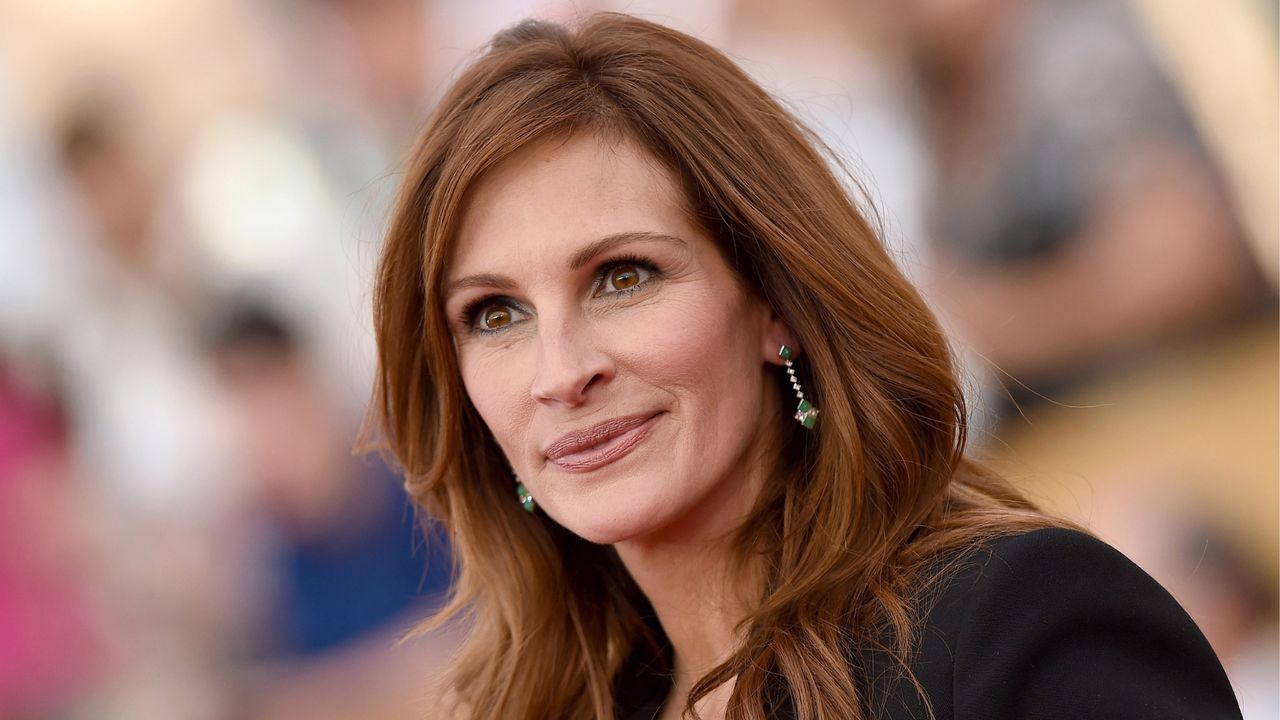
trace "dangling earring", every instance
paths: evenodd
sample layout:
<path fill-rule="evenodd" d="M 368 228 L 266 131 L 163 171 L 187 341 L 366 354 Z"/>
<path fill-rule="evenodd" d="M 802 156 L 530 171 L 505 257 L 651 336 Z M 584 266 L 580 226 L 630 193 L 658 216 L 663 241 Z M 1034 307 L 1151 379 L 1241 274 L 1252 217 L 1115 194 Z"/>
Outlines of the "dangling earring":
<path fill-rule="evenodd" d="M 534 512 L 536 505 L 532 495 L 528 491 L 518 477 L 512 474 L 516 481 L 516 495 L 524 510 L 530 513 Z"/>
<path fill-rule="evenodd" d="M 782 345 L 778 354 L 785 362 L 786 370 L 799 402 L 794 418 L 807 429 L 812 429 L 815 425 L 819 410 L 806 400 L 796 377 L 792 361 L 793 353 L 792 349 L 786 345 Z"/>

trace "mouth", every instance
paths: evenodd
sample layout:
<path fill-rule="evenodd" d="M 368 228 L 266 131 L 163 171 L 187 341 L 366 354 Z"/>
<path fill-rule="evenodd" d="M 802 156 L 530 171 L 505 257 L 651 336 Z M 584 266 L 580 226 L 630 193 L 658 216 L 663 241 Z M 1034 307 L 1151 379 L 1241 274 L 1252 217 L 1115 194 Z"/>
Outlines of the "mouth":
<path fill-rule="evenodd" d="M 607 465 L 623 457 L 648 437 L 662 413 L 647 415 L 636 415 L 612 419 L 584 430 L 566 434 L 549 446 L 545 452 L 547 459 L 561 469 L 570 472 L 587 472 Z"/>

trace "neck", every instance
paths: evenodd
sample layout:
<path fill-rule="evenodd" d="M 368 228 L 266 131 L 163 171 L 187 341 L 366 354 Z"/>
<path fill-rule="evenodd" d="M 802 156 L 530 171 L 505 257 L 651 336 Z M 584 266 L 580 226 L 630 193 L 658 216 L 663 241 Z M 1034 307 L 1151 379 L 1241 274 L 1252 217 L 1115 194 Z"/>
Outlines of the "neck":
<path fill-rule="evenodd" d="M 619 556 L 653 607 L 674 652 L 676 685 L 687 690 L 694 681 L 729 657 L 738 644 L 739 636 L 736 627 L 749 613 L 746 582 L 732 575 L 728 542 L 722 541 L 713 544 L 676 542 L 655 544 L 624 543 L 617 546 Z"/>
<path fill-rule="evenodd" d="M 724 483 L 685 517 L 653 535 L 617 543 L 615 548 L 624 565 L 651 604 L 674 652 L 674 689 L 669 701 L 682 704 L 694 682 L 730 657 L 742 641 L 738 626 L 752 611 L 763 585 L 759 565 L 744 567 L 733 558 L 738 530 L 751 513 L 771 467 L 765 459 L 777 457 L 774 438 L 759 438 L 742 462 L 737 476 Z M 717 717 L 733 687 L 730 682 L 714 691 L 699 708 L 705 716 Z"/>

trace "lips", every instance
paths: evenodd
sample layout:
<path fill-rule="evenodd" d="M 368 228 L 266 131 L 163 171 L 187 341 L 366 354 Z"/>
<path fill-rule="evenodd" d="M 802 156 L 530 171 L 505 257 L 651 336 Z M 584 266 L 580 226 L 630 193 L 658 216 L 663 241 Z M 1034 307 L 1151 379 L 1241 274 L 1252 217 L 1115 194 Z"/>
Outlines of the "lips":
<path fill-rule="evenodd" d="M 573 472 L 586 472 L 608 464 L 622 457 L 647 437 L 660 414 L 649 413 L 626 416 L 612 419 L 585 429 L 565 434 L 544 449 L 545 456 L 561 469 Z"/>

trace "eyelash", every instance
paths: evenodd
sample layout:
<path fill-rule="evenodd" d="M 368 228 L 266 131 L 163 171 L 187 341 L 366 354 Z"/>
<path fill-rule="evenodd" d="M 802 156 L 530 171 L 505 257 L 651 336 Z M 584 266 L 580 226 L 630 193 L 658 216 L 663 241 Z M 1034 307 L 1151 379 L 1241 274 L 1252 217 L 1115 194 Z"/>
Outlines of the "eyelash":
<path fill-rule="evenodd" d="M 650 275 L 649 279 L 634 286 L 609 293 L 607 296 L 615 299 L 627 296 L 649 285 L 661 277 L 661 272 L 651 261 L 635 255 L 623 255 L 612 259 L 602 264 L 595 274 L 592 285 L 593 293 L 604 283 L 610 272 L 619 266 L 634 266 L 647 271 Z M 466 304 L 459 313 L 459 321 L 473 333 L 485 335 L 504 332 L 509 326 L 491 329 L 482 328 L 475 326 L 476 318 L 480 311 L 495 306 L 513 307 L 519 305 L 509 296 L 487 295 L 476 299 Z"/>

